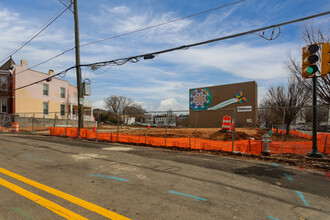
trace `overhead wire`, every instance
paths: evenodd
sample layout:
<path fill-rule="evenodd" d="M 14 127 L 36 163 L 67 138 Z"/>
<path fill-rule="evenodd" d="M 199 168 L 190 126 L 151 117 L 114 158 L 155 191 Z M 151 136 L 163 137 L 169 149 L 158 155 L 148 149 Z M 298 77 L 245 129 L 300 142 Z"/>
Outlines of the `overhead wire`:
<path fill-rule="evenodd" d="M 108 61 L 99 62 L 88 64 L 83 64 L 79 66 L 84 67 L 89 67 L 93 70 L 95 70 L 99 68 L 100 67 L 108 65 L 122 65 L 126 63 L 127 62 L 132 62 L 136 63 L 140 59 L 142 58 L 147 59 L 152 59 L 157 55 L 174 51 L 178 50 L 187 49 L 198 46 L 215 42 L 243 36 L 246 35 L 251 34 L 272 28 L 280 27 L 283 26 L 307 20 L 318 17 L 324 16 L 330 14 L 330 11 L 326 11 L 328 12 L 325 12 L 309 16 L 297 19 L 268 26 L 251 30 L 235 34 L 209 40 L 181 46 L 167 49 L 150 53 L 143 54 L 126 58 L 122 58 Z"/>
<path fill-rule="evenodd" d="M 71 66 L 73 67 L 68 68 L 65 70 L 53 75 L 37 81 L 31 83 L 17 88 L 13 89 L 7 92 L 10 92 L 25 88 L 39 83 L 45 81 L 50 81 L 56 76 L 64 75 L 61 77 L 64 77 L 66 73 L 67 72 L 72 69 L 76 68 L 76 66 Z"/>
<path fill-rule="evenodd" d="M 67 7 L 59 14 L 54 18 L 45 26 L 30 38 L 26 41 L 20 46 L 12 52 L 7 56 L 0 61 L 0 63 L 4 62 L 6 60 L 16 53 L 37 37 L 39 35 L 52 24 L 71 7 L 71 4 Z"/>
<path fill-rule="evenodd" d="M 241 0 L 232 3 L 220 6 L 203 11 L 190 15 L 189 15 L 172 20 L 154 25 L 150 26 L 144 28 L 114 36 L 98 40 L 80 45 L 79 47 L 82 47 L 98 43 L 117 38 L 140 32 L 154 28 L 168 24 L 173 23 L 178 21 L 196 16 L 210 12 L 221 9 L 227 7 L 246 1 L 247 0 Z M 52 60 L 69 52 L 75 49 L 75 46 L 71 48 L 66 50 L 32 67 L 30 68 L 33 68 L 39 66 Z M 15 74 L 19 74 L 24 72 L 27 70 L 23 70 Z"/>
<path fill-rule="evenodd" d="M 68 5 L 67 5 L 61 0 L 59 0 L 60 3 L 65 6 L 68 7 Z M 71 8 L 70 6 L 69 9 L 73 14 L 74 12 Z M 69 4 L 71 4 L 72 6 L 72 4 L 71 0 Z"/>
<path fill-rule="evenodd" d="M 211 43 L 243 36 L 246 35 L 251 34 L 272 28 L 283 26 L 307 20 L 318 17 L 324 16 L 330 14 L 330 11 L 325 12 L 297 19 L 276 24 L 243 32 L 236 34 L 226 36 L 205 41 L 198 42 L 193 44 L 185 45 L 164 50 L 157 51 L 152 53 L 148 53 L 130 57 L 117 59 L 108 61 L 98 62 L 87 64 L 82 64 L 78 66 L 83 67 L 90 67 L 93 71 L 103 66 L 112 65 L 123 65 L 128 62 L 137 63 L 141 58 L 148 59 L 153 59 L 157 55 L 174 51 L 178 50 L 187 49 L 197 46 Z M 41 82 L 47 80 L 51 79 L 58 75 L 64 74 L 68 71 L 77 67 L 73 66 L 59 73 L 53 75 L 44 79 L 26 85 L 15 89 L 14 90 L 22 89 L 27 87 Z"/>

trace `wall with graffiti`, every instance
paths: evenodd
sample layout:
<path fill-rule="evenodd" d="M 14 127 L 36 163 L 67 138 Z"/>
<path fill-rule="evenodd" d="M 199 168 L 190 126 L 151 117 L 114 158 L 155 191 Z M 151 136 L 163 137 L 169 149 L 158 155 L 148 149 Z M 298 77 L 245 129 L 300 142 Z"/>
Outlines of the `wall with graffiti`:
<path fill-rule="evenodd" d="M 256 109 L 258 105 L 257 102 L 257 83 L 254 81 L 240 83 L 230 84 L 190 89 L 189 93 L 190 124 L 193 128 L 197 122 L 197 127 L 221 127 L 221 123 L 223 115 L 229 115 L 236 119 L 236 124 L 239 126 L 254 127 L 257 121 L 257 113 Z"/>

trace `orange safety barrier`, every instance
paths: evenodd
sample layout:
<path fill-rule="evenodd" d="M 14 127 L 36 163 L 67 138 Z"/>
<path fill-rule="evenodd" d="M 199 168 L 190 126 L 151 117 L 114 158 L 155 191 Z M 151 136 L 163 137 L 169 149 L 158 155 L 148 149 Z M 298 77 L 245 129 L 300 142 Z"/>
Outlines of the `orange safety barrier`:
<path fill-rule="evenodd" d="M 161 137 L 143 136 L 139 136 L 120 134 L 117 137 L 117 133 L 97 133 L 91 130 L 85 129 L 80 129 L 80 138 L 103 140 L 114 142 L 134 144 L 147 144 L 145 145 L 164 147 L 165 145 L 165 139 Z M 214 151 L 232 151 L 232 141 L 216 141 L 197 138 L 196 140 L 192 138 L 172 138 L 166 138 L 166 147 L 176 147 L 181 148 Z M 239 152 L 256 155 L 260 155 L 262 150 L 262 142 L 258 140 L 243 140 L 241 141 L 235 141 L 233 150 Z M 289 142 L 285 141 L 283 144 L 283 153 L 289 153 L 305 155 L 312 150 L 312 141 L 294 142 Z M 54 127 L 49 128 L 51 135 L 61 136 L 64 135 L 76 138 L 78 137 L 78 128 L 63 128 L 57 127 L 54 134 Z M 275 141 L 270 143 L 269 148 L 272 154 L 277 154 L 281 153 L 282 141 Z M 317 142 L 318 146 L 318 150 L 322 153 L 324 153 L 325 141 L 325 136 L 328 135 L 328 140 L 330 139 L 330 134 L 322 134 Z M 326 149 L 326 153 L 330 155 L 330 141 L 327 140 Z"/>
<path fill-rule="evenodd" d="M 13 122 L 12 125 L 12 130 L 10 131 L 15 132 L 19 132 L 19 123 L 17 122 Z"/>
<path fill-rule="evenodd" d="M 223 117 L 222 126 L 222 130 L 230 130 L 231 124 L 231 117 L 227 115 Z"/>
<path fill-rule="evenodd" d="M 2 126 L 0 126 L 0 131 L 2 131 Z"/>

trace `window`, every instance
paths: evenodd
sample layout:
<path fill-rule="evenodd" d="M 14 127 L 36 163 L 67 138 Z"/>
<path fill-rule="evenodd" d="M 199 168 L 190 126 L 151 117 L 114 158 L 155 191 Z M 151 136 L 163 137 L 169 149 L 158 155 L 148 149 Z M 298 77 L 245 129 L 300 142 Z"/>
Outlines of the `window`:
<path fill-rule="evenodd" d="M 66 92 L 65 88 L 61 87 L 60 89 L 61 93 L 61 98 L 65 98 L 65 90 Z"/>
<path fill-rule="evenodd" d="M 47 102 L 43 102 L 43 113 L 44 115 L 48 115 L 48 109 L 49 105 L 48 107 L 49 103 Z"/>
<path fill-rule="evenodd" d="M 7 111 L 7 99 L 3 99 L 1 100 L 0 98 L 1 106 L 1 111 L 2 113 L 6 113 Z"/>
<path fill-rule="evenodd" d="M 7 91 L 7 77 L 0 77 L 0 90 L 3 91 Z"/>
<path fill-rule="evenodd" d="M 61 116 L 65 116 L 65 105 L 63 104 L 62 103 L 60 109 L 61 107 Z"/>
<path fill-rule="evenodd" d="M 74 95 L 74 100 L 77 100 L 77 93 L 72 94 Z"/>
<path fill-rule="evenodd" d="M 43 84 L 43 95 L 44 95 L 48 96 L 49 94 L 49 85 L 47 84 Z"/>

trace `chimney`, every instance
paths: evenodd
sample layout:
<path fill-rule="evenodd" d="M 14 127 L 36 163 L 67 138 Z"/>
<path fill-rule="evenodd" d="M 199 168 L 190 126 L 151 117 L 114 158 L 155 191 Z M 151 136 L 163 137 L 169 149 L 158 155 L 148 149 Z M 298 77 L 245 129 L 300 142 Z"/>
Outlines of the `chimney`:
<path fill-rule="evenodd" d="M 50 76 L 54 75 L 54 70 L 51 70 L 51 68 L 48 72 L 48 73 Z"/>
<path fill-rule="evenodd" d="M 22 65 L 23 69 L 27 69 L 28 67 L 28 61 L 24 60 L 21 60 L 21 67 Z"/>

